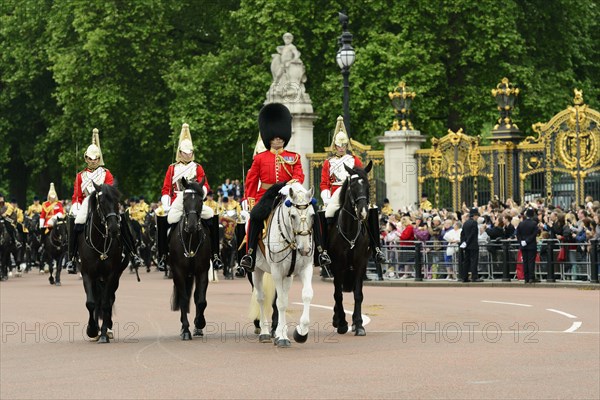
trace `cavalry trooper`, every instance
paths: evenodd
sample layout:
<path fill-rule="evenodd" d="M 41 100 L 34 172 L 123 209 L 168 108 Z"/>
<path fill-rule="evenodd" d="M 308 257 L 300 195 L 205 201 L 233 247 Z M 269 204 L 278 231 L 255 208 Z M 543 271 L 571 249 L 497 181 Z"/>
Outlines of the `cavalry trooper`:
<path fill-rule="evenodd" d="M 8 202 L 5 202 L 4 196 L 0 193 L 0 222 L 3 222 L 6 228 L 14 242 L 17 249 L 21 247 L 22 245 L 18 238 L 16 229 L 17 217 L 17 212 L 12 204 Z"/>
<path fill-rule="evenodd" d="M 42 206 L 38 197 L 39 196 L 34 196 L 33 200 L 33 204 L 32 204 L 27 208 L 26 212 L 26 216 L 31 218 L 35 215 L 37 214 L 41 214 L 42 210 Z"/>
<path fill-rule="evenodd" d="M 57 218 L 62 218 L 64 215 L 64 209 L 62 203 L 58 199 L 57 192 L 56 194 L 54 183 L 50 183 L 50 187 L 47 196 L 47 200 L 41 206 L 40 220 L 39 223 L 40 229 L 46 228 L 46 231 L 42 231 L 43 234 L 52 229 Z"/>
<path fill-rule="evenodd" d="M 247 174 L 245 186 L 245 198 L 243 202 L 251 211 L 247 239 L 248 253 L 240 260 L 240 265 L 250 272 L 254 271 L 256 258 L 254 254 L 257 249 L 258 240 L 263 228 L 264 221 L 272 211 L 274 199 L 266 199 L 254 208 L 268 189 L 276 183 L 287 183 L 280 193 L 286 196 L 289 191 L 289 185 L 295 182 L 303 183 L 304 175 L 299 154 L 285 150 L 286 146 L 291 138 L 291 125 L 292 117 L 287 107 L 278 103 L 271 103 L 264 106 L 259 113 L 258 121 L 261 138 L 266 150 L 255 155 L 252 165 Z M 321 242 L 321 229 L 319 220 L 315 218 L 313 230 L 315 241 L 319 255 L 319 261 L 321 265 L 329 265 L 331 261 Z M 314 210 L 316 216 L 316 207 L 313 203 Z"/>
<path fill-rule="evenodd" d="M 159 261 L 159 270 L 166 270 L 165 262 L 168 249 L 167 235 L 168 225 L 177 223 L 183 215 L 183 189 L 180 182 L 182 178 L 192 181 L 200 182 L 206 177 L 203 167 L 198 163 L 194 162 L 194 150 L 191 135 L 188 124 L 183 124 L 179 139 L 176 158 L 176 162 L 168 167 L 164 180 L 161 195 L 161 202 L 167 217 L 157 217 Z M 203 204 L 201 215 L 201 219 L 210 232 L 213 269 L 220 269 L 224 266 L 219 257 L 219 229 L 218 218 L 212 208 Z M 211 188 L 205 179 L 203 196 L 205 197 Z"/>
<path fill-rule="evenodd" d="M 321 181 L 320 186 L 322 199 L 326 207 L 325 216 L 331 222 L 337 210 L 341 207 L 340 200 L 340 188 L 348 177 L 348 173 L 345 168 L 363 167 L 360 159 L 352 153 L 352 148 L 343 121 L 343 117 L 339 116 L 337 122 L 330 149 L 332 155 L 324 162 L 321 177 Z M 386 263 L 387 260 L 380 248 L 380 240 L 378 216 L 378 210 L 376 206 L 370 206 L 369 211 L 368 222 L 370 245 L 377 263 Z"/>

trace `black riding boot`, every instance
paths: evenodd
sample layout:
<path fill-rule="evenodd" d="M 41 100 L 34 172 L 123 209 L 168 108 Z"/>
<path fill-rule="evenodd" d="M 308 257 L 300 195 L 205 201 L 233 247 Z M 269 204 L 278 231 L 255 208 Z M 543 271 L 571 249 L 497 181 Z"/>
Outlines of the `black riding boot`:
<path fill-rule="evenodd" d="M 66 264 L 66 267 L 69 274 L 75 274 L 77 273 L 75 260 L 78 255 L 78 237 L 80 233 L 84 231 L 84 224 L 74 224 L 71 230 L 69 238 L 69 259 Z"/>
<path fill-rule="evenodd" d="M 219 219 L 218 215 L 212 216 L 212 220 L 206 220 L 209 228 L 211 241 L 211 252 L 212 256 L 211 258 L 213 265 L 213 269 L 220 270 L 224 268 L 224 265 L 219 256 L 220 250 L 219 224 Z"/>
<path fill-rule="evenodd" d="M 130 255 L 132 264 L 136 268 L 140 266 L 143 262 L 138 254 L 136 243 L 131 232 L 130 227 L 130 222 L 128 212 L 121 214 L 122 221 L 120 225 L 120 229 L 122 238 L 123 238 L 124 252 Z"/>
<path fill-rule="evenodd" d="M 370 208 L 368 218 L 368 226 L 369 232 L 370 246 L 373 251 L 373 255 L 377 263 L 387 263 L 389 262 L 384 254 L 381 250 L 378 216 L 378 208 Z"/>
<path fill-rule="evenodd" d="M 240 265 L 248 272 L 253 272 L 255 267 L 256 258 L 255 253 L 257 249 L 258 240 L 259 236 L 263 229 L 264 221 L 256 220 L 251 219 L 249 223 L 249 228 L 247 236 L 247 241 L 248 251 L 246 255 L 244 255 L 240 261 Z"/>
<path fill-rule="evenodd" d="M 168 240 L 167 235 L 169 224 L 167 220 L 167 216 L 157 216 L 157 239 L 158 261 L 158 266 L 157 266 L 160 271 L 167 271 L 167 267 L 166 260 L 168 252 Z"/>
<path fill-rule="evenodd" d="M 321 219 L 318 216 L 318 212 L 317 208 L 315 204 L 312 205 L 316 217 L 314 221 L 313 231 L 316 248 L 319 254 L 319 265 L 323 267 L 331 264 L 331 260 L 327 252 L 327 248 L 324 242 L 323 238 L 327 234 L 323 232 L 326 227 L 322 229 Z"/>

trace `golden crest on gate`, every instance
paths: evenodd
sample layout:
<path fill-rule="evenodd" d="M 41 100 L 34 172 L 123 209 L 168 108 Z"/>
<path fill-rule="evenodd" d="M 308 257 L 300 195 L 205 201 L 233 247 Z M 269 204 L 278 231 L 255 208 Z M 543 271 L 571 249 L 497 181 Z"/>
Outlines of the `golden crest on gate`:
<path fill-rule="evenodd" d="M 565 167 L 572 169 L 580 168 L 585 169 L 592 167 L 599 161 L 600 157 L 598 138 L 591 129 L 590 125 L 590 121 L 586 116 L 586 105 L 583 106 L 569 107 L 570 117 L 566 122 L 567 129 L 559 131 L 556 136 L 556 142 L 555 151 L 558 158 Z"/>

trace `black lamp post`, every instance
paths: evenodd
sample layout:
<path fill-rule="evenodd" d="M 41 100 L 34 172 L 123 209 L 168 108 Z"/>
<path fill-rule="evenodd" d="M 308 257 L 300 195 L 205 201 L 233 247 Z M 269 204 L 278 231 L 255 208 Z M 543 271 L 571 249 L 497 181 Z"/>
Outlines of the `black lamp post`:
<path fill-rule="evenodd" d="M 347 30 L 348 22 L 348 16 L 341 11 L 339 14 L 339 20 L 342 26 L 343 33 L 338 39 L 338 43 L 340 47 L 337 53 L 336 58 L 337 63 L 341 70 L 343 78 L 343 98 L 344 120 L 344 124 L 349 138 L 351 138 L 349 105 L 349 79 L 350 69 L 355 60 L 355 51 L 351 45 L 352 41 L 352 34 Z"/>

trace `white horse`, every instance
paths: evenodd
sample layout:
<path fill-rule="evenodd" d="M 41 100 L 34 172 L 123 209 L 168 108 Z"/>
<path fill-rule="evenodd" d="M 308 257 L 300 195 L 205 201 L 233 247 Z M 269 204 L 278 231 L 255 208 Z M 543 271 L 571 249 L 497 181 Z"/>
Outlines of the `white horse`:
<path fill-rule="evenodd" d="M 270 309 L 271 304 L 265 304 L 265 296 L 263 282 L 263 273 L 271 273 L 275 285 L 277 296 L 276 302 L 279 316 L 279 322 L 274 335 L 275 343 L 278 347 L 290 347 L 291 343 L 287 334 L 287 325 L 286 312 L 288 305 L 288 295 L 294 276 L 298 276 L 303 285 L 302 293 L 303 311 L 299 323 L 294 332 L 294 340 L 299 343 L 303 343 L 307 340 L 310 320 L 309 315 L 309 310 L 313 295 L 312 281 L 313 269 L 313 254 L 314 250 L 312 229 L 315 215 L 312 203 L 314 190 L 307 191 L 302 185 L 295 183 L 289 188 L 289 193 L 285 201 L 276 206 L 264 240 L 265 248 L 265 254 L 261 251 L 257 251 L 256 267 L 253 276 L 256 298 L 260 308 L 260 330 L 259 341 L 263 343 L 272 342 L 265 311 L 265 305 Z"/>

